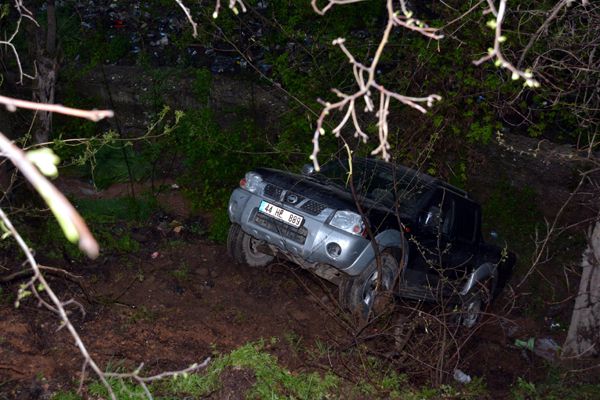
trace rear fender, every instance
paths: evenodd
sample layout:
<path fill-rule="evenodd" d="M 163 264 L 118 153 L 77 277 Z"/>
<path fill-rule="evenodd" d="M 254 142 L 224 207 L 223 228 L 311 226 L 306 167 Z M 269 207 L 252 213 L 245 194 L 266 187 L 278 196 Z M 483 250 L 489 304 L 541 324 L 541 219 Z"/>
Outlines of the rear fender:
<path fill-rule="evenodd" d="M 472 290 L 479 284 L 490 278 L 491 278 L 493 283 L 492 292 L 493 294 L 495 291 L 495 286 L 497 282 L 498 272 L 497 265 L 488 262 L 481 265 L 472 272 L 469 276 L 461 291 L 460 290 L 460 295 L 464 296 Z"/>

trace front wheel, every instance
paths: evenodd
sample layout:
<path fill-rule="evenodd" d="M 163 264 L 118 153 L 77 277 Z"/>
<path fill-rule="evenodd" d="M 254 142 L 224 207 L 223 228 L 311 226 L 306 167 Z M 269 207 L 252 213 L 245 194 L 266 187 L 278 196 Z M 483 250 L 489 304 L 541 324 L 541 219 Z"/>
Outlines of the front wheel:
<path fill-rule="evenodd" d="M 375 302 L 375 298 L 378 292 L 391 291 L 394 287 L 399 274 L 398 262 L 391 253 L 381 253 L 381 268 L 382 276 L 380 281 L 381 285 L 378 289 L 379 273 L 377 266 L 377 260 L 375 259 L 357 276 L 343 278 L 339 287 L 339 298 L 342 308 L 347 309 L 356 314 L 363 319 L 367 319 L 372 309 Z"/>
<path fill-rule="evenodd" d="M 275 258 L 271 255 L 260 252 L 259 247 L 263 242 L 246 233 L 242 230 L 240 226 L 236 224 L 232 224 L 230 227 L 227 240 L 227 247 L 229 255 L 239 264 L 245 264 L 252 267 L 263 267 L 270 263 Z"/>

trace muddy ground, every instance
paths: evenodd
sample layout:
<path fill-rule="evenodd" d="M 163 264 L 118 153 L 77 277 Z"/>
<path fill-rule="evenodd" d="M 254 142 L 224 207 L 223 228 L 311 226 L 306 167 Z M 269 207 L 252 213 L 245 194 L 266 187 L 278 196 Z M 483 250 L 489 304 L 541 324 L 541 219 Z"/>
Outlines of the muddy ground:
<path fill-rule="evenodd" d="M 134 254 L 106 254 L 93 262 L 67 264 L 65 260 L 52 262 L 52 266 L 65 268 L 80 279 L 49 275 L 50 283 L 63 299 L 75 298 L 85 307 L 85 316 L 74 308 L 70 308 L 72 320 L 95 359 L 104 368 L 117 365 L 133 369 L 143 361 L 147 372 L 181 369 L 216 353 L 225 353 L 248 342 L 275 337 L 281 340 L 268 350 L 278 357 L 280 363 L 293 371 L 321 371 L 330 368 L 350 381 L 361 378 L 360 373 L 330 358 L 317 361 L 291 349 L 292 344 L 284 339 L 293 337 L 307 348 L 314 348 L 317 340 L 337 351 L 346 352 L 353 347 L 353 335 L 344 326 L 335 303 L 336 289 L 288 263 L 276 263 L 265 269 L 254 269 L 236 264 L 227 256 L 225 247 L 184 229 L 178 232 L 170 228 L 166 231 L 157 218 L 133 236 L 141 243 L 140 251 Z M 77 388 L 82 359 L 66 330 L 59 330 L 56 317 L 28 297 L 17 310 L 13 307 L 14 296 L 22 279 L 3 284 L 0 306 L 0 399 L 21 399 L 50 398 L 53 392 Z M 524 318 L 517 308 L 503 320 L 495 320 L 469 335 L 457 365 L 471 375 L 484 377 L 493 398 L 509 398 L 511 387 L 518 379 L 535 380 L 546 373 L 545 362 L 515 347 L 513 338 L 543 335 L 543 322 Z M 224 376 L 224 390 L 229 398 L 242 398 L 247 386 Z M 181 204 L 172 211 L 171 219 L 180 218 L 187 212 L 181 199 L 167 198 L 169 204 Z M 427 340 L 427 330 L 417 329 L 412 335 L 423 335 L 423 339 L 410 340 L 435 350 L 436 343 Z M 427 368 L 420 368 L 416 383 L 428 384 Z M 105 196 L 119 196 L 122 190 L 112 188 Z M 505 298 L 496 305 L 499 313 L 507 303 Z M 376 339 L 367 341 L 369 345 L 381 348 Z M 419 348 L 409 350 L 418 354 Z"/>
<path fill-rule="evenodd" d="M 166 240 L 150 244 L 138 254 L 105 259 L 100 263 L 69 269 L 72 273 L 83 276 L 87 300 L 78 284 L 59 278 L 51 278 L 52 283 L 63 298 L 74 297 L 84 304 L 87 313 L 83 316 L 73 308 L 73 320 L 83 339 L 101 365 L 120 362 L 133 366 L 144 361 L 149 371 L 179 369 L 203 360 L 217 351 L 228 351 L 248 342 L 271 337 L 282 337 L 290 333 L 300 335 L 310 342 L 318 338 L 326 341 L 329 331 L 338 329 L 286 268 L 277 266 L 261 271 L 238 267 L 226 256 L 224 247 L 202 240 L 181 241 Z M 0 398 L 31 398 L 43 379 L 54 390 L 72 386 L 81 365 L 81 358 L 66 330 L 56 332 L 57 320 L 51 313 L 35 306 L 34 300 L 28 300 L 16 311 L 10 303 L 0 306 L 0 329 L 2 340 L 0 347 Z M 9 292 L 18 289 L 16 284 L 4 289 Z"/>
<path fill-rule="evenodd" d="M 149 244 L 138 254 L 107 258 L 100 263 L 69 269 L 74 273 L 82 276 L 88 300 L 76 283 L 59 278 L 51 278 L 52 283 L 63 298 L 75 297 L 87 308 L 85 317 L 73 309 L 73 320 L 92 354 L 100 364 L 105 366 L 119 363 L 132 368 L 144 361 L 148 371 L 179 369 L 203 360 L 217 351 L 226 352 L 246 343 L 264 338 L 294 336 L 307 346 L 314 346 L 317 339 L 334 347 L 350 342 L 351 336 L 320 306 L 320 301 L 330 305 L 323 288 L 312 276 L 289 265 L 274 265 L 264 270 L 255 270 L 234 264 L 226 254 L 226 247 L 199 239 L 184 241 L 165 238 Z M 47 393 L 76 387 L 82 360 L 66 330 L 56 331 L 58 324 L 55 316 L 28 300 L 16 311 L 11 304 L 4 303 L 0 308 L 0 329 L 2 340 L 0 347 L 0 398 L 13 399 L 47 398 Z M 508 394 L 512 383 L 520 376 L 532 376 L 543 363 L 528 357 L 512 346 L 505 332 L 494 325 L 479 332 L 470 342 L 475 348 L 466 352 L 460 367 L 474 375 L 485 375 L 489 388 L 496 391 L 499 399 Z M 284 339 L 280 345 L 270 349 L 282 364 L 293 370 L 314 370 L 300 355 L 291 352 Z M 232 398 L 243 398 L 243 388 Z M 17 291 L 17 283 L 4 290 Z M 161 255 L 152 259 L 154 251 Z"/>

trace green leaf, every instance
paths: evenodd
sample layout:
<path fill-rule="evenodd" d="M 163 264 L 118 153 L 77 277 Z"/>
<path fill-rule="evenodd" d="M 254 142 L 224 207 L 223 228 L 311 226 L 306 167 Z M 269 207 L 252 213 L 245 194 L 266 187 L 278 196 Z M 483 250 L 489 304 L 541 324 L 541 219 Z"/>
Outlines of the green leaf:
<path fill-rule="evenodd" d="M 60 158 L 56 155 L 52 149 L 48 148 L 40 148 L 42 149 L 31 150 L 26 153 L 27 159 L 35 165 L 40 171 L 40 172 L 46 176 L 54 177 L 58 176 L 58 171 L 57 166 L 60 162 Z"/>

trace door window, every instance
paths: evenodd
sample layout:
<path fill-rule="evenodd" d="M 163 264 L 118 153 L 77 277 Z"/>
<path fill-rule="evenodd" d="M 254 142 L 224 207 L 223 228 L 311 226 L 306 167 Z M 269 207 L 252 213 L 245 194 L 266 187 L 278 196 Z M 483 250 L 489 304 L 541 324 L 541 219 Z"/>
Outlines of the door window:
<path fill-rule="evenodd" d="M 455 210 L 455 203 L 453 198 L 445 190 L 439 190 L 434 197 L 428 210 L 427 210 L 422 218 L 423 228 L 436 234 L 440 232 L 445 236 L 451 236 L 453 227 Z"/>

